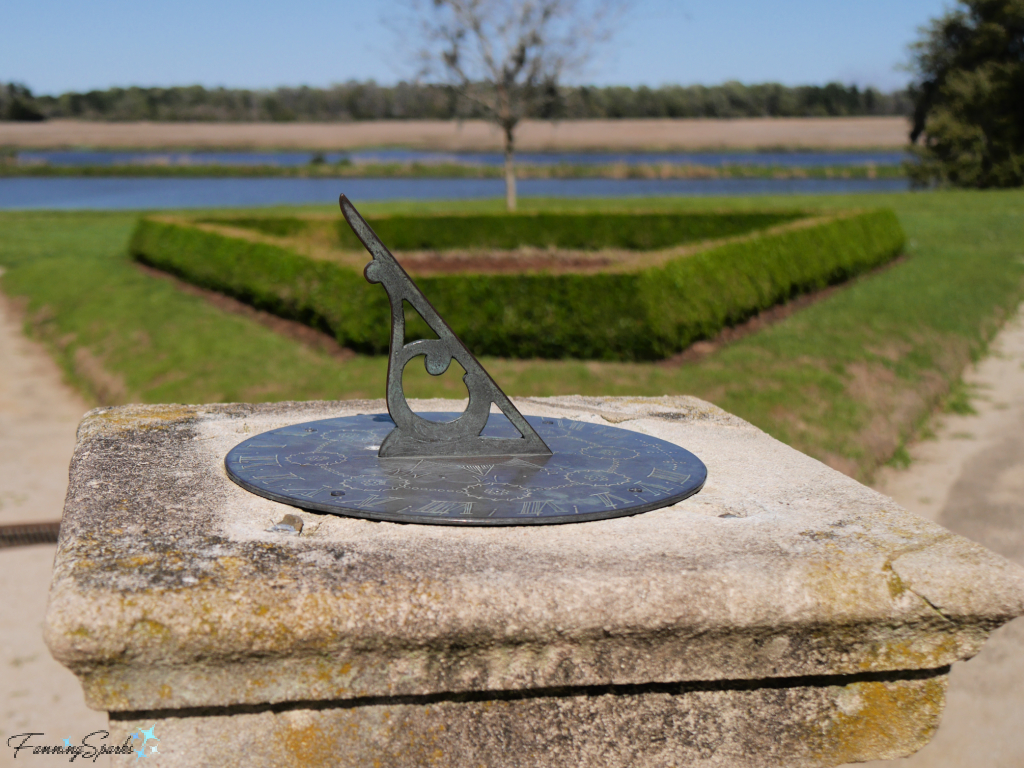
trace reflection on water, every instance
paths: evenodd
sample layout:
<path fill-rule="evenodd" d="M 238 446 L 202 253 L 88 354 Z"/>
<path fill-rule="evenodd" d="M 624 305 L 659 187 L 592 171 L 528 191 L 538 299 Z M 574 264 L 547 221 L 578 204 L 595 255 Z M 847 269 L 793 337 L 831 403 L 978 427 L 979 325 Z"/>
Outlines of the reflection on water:
<path fill-rule="evenodd" d="M 334 205 L 342 191 L 355 202 L 396 200 L 473 199 L 502 197 L 505 191 L 501 179 L 245 178 L 16 178 L 0 178 L 0 210 L 56 209 L 131 210 L 240 207 L 298 204 Z M 625 197 L 856 193 L 906 191 L 910 183 L 904 179 L 594 179 L 529 179 L 518 182 L 521 196 L 554 197 Z"/>
<path fill-rule="evenodd" d="M 614 165 L 663 164 L 718 167 L 727 165 L 799 167 L 898 165 L 908 156 L 902 152 L 665 152 L 585 153 L 581 152 L 517 153 L 518 162 L 533 165 Z M 70 150 L 22 151 L 18 156 L 21 163 L 45 163 L 56 166 L 147 164 L 173 165 L 300 166 L 310 164 L 315 153 L 301 151 L 279 152 L 158 152 L 154 151 L 138 152 Z M 320 157 L 327 163 L 335 163 L 346 158 L 354 162 L 395 163 L 456 163 L 493 166 L 503 165 L 504 159 L 502 153 L 464 153 L 395 149 L 321 153 Z"/>

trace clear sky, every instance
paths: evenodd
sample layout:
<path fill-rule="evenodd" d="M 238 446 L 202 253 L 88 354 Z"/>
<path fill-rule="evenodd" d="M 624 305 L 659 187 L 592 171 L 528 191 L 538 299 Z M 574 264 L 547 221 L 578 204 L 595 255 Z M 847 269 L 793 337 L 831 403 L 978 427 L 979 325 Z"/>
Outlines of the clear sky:
<path fill-rule="evenodd" d="M 416 41 L 399 40 L 386 20 L 404 11 L 399 0 L 288 0 L 177 0 L 173 3 L 138 0 L 7 0 L 2 13 L 4 32 L 0 50 L 0 81 L 22 81 L 39 94 L 130 85 L 160 86 L 193 84 L 256 88 L 292 85 L 322 86 L 351 79 L 392 83 L 415 75 L 410 55 Z M 615 39 L 582 80 L 601 85 L 717 84 L 732 79 L 748 83 L 774 81 L 792 85 L 837 81 L 890 90 L 904 85 L 908 76 L 897 67 L 907 59 L 906 48 L 921 26 L 953 4 L 950 0 L 637 0 Z"/>

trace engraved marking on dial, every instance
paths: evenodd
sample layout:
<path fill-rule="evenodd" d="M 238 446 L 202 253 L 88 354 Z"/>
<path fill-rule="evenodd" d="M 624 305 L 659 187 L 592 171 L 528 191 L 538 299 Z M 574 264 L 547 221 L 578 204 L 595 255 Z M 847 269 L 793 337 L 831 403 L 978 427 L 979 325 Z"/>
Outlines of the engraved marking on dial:
<path fill-rule="evenodd" d="M 459 468 L 482 479 L 493 470 L 495 465 L 491 464 L 492 465 L 459 465 Z"/>
<path fill-rule="evenodd" d="M 616 502 L 623 504 L 630 504 L 633 500 L 614 495 L 611 493 L 601 493 L 597 494 L 591 494 L 601 500 L 605 507 L 609 509 L 616 507 Z"/>
<path fill-rule="evenodd" d="M 591 486 L 606 486 L 619 485 L 628 479 L 621 474 L 593 469 L 585 469 L 570 472 L 566 474 L 566 479 L 572 483 Z"/>
<path fill-rule="evenodd" d="M 415 511 L 420 514 L 433 515 L 449 515 L 454 513 L 462 515 L 467 515 L 471 513 L 474 502 L 459 502 L 433 501 L 419 508 Z"/>
<path fill-rule="evenodd" d="M 330 486 L 326 486 L 314 489 L 310 488 L 292 488 L 282 489 L 283 492 L 306 498 L 311 499 L 320 494 L 327 492 L 330 488 Z"/>
<path fill-rule="evenodd" d="M 253 479 L 262 483 L 268 486 L 275 486 L 279 487 L 299 481 L 300 482 L 305 479 L 293 473 L 282 474 L 267 476 L 254 476 Z"/>
<path fill-rule="evenodd" d="M 359 501 L 347 502 L 345 506 L 350 506 L 361 509 L 368 509 L 391 502 L 401 500 L 396 498 L 375 494 Z"/>
<path fill-rule="evenodd" d="M 297 453 L 286 456 L 286 461 L 291 464 L 302 466 L 321 466 L 321 467 L 343 463 L 347 461 L 347 456 L 333 452 L 323 451 L 316 450 L 311 452 Z"/>
<path fill-rule="evenodd" d="M 513 458 L 514 459 L 507 460 L 500 463 L 500 466 L 507 467 L 524 467 L 534 469 L 541 468 L 538 464 L 523 459 Z"/>
<path fill-rule="evenodd" d="M 525 515 L 533 515 L 538 516 L 544 514 L 545 509 L 552 509 L 557 515 L 566 514 L 564 509 L 559 505 L 549 501 L 532 501 L 530 502 L 525 502 L 521 505 L 520 514 Z"/>
<path fill-rule="evenodd" d="M 277 455 L 272 456 L 250 455 L 239 455 L 238 460 L 240 465 L 247 469 L 261 467 L 277 467 L 281 466 Z"/>
<path fill-rule="evenodd" d="M 661 484 L 655 483 L 645 482 L 644 487 L 648 489 L 653 489 L 663 494 L 669 494 L 674 490 L 667 486 Z"/>
<path fill-rule="evenodd" d="M 684 484 L 689 480 L 690 476 L 689 474 L 683 474 L 676 472 L 669 471 L 657 468 L 654 468 L 648 476 L 650 478 L 659 479 L 668 481 L 679 484 Z"/>
<path fill-rule="evenodd" d="M 591 445 L 581 451 L 581 454 L 591 458 L 600 459 L 618 460 L 634 458 L 639 456 L 639 452 L 630 448 L 610 446 L 597 446 Z"/>

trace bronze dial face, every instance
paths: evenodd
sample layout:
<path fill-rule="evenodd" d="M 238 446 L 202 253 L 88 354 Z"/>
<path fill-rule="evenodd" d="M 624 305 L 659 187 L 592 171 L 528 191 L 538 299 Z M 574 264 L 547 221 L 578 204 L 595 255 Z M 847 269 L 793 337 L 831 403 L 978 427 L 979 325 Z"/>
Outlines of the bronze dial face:
<path fill-rule="evenodd" d="M 551 455 L 380 458 L 377 451 L 395 423 L 384 414 L 344 417 L 297 424 L 263 433 L 238 444 L 224 460 L 230 478 L 253 493 L 307 510 L 392 522 L 460 525 L 528 525 L 579 522 L 637 514 L 677 503 L 700 490 L 708 474 L 705 465 L 689 451 L 666 441 L 626 429 L 565 419 L 524 417 L 552 451 Z M 504 441 L 521 436 L 505 416 L 492 413 L 480 437 Z M 461 415 L 454 413 L 421 414 L 430 421 L 451 421 Z"/>

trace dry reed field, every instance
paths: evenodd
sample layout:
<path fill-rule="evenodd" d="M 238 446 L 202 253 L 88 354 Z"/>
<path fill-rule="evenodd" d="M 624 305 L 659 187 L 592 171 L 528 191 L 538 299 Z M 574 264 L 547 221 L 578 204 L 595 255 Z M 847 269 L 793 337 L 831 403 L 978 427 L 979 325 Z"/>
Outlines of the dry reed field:
<path fill-rule="evenodd" d="M 451 151 L 494 151 L 502 149 L 502 138 L 497 128 L 483 121 L 378 121 L 343 123 L 206 123 L 104 122 L 55 120 L 42 123 L 0 122 L 0 145 L 15 148 L 55 148 L 68 147 L 161 149 L 182 148 L 288 149 L 339 150 L 388 146 Z M 835 118 L 663 119 L 586 120 L 554 122 L 525 120 L 516 135 L 520 151 L 646 151 L 785 148 L 794 149 L 863 149 L 903 147 L 907 142 L 908 121 L 899 117 Z"/>

